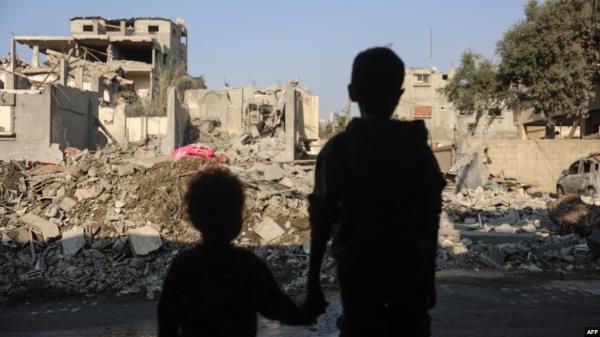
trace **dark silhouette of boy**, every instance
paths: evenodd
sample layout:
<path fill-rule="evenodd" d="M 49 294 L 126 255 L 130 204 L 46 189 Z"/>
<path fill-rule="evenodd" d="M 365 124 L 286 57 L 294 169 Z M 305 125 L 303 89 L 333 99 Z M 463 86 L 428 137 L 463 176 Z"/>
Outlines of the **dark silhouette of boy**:
<path fill-rule="evenodd" d="M 314 313 L 322 313 L 326 306 L 319 279 L 322 260 L 328 240 L 332 238 L 331 253 L 337 263 L 343 313 L 339 321 L 340 336 L 409 336 L 413 337 L 430 336 L 430 317 L 427 311 L 435 305 L 434 269 L 441 204 L 441 192 L 445 184 L 437 163 L 427 143 L 427 132 L 423 121 L 398 121 L 390 119 L 403 92 L 404 64 L 390 48 L 372 48 L 359 53 L 354 60 L 351 79 L 348 89 L 351 100 L 358 103 L 362 117 L 353 119 L 344 131 L 330 139 L 319 154 L 316 166 L 314 191 L 310 196 L 311 248 L 308 281 L 308 290 L 305 306 Z"/>
<path fill-rule="evenodd" d="M 254 337 L 257 331 L 257 313 L 269 318 L 288 324 L 309 324 L 316 317 L 308 318 L 279 287 L 267 266 L 264 262 L 248 250 L 234 246 L 231 241 L 239 235 L 242 225 L 242 216 L 244 201 L 244 194 L 242 184 L 238 178 L 227 170 L 219 167 L 211 167 L 199 173 L 190 181 L 184 202 L 192 225 L 202 233 L 203 239 L 201 243 L 190 249 L 184 250 L 175 257 L 165 278 L 158 308 L 159 328 L 159 337 L 171 336 Z"/>

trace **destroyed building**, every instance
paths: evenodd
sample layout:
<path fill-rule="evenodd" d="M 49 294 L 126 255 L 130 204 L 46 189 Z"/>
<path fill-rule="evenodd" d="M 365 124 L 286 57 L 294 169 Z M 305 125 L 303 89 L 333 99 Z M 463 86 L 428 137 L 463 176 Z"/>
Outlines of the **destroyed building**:
<path fill-rule="evenodd" d="M 298 153 L 305 156 L 314 154 L 319 145 L 318 128 L 319 105 L 318 97 L 310 95 L 308 90 L 296 82 L 261 89 L 250 86 L 219 89 L 165 90 L 168 84 L 160 78 L 167 73 L 187 70 L 187 32 L 182 19 L 146 18 L 119 19 L 111 20 L 100 17 L 77 17 L 71 19 L 71 34 L 67 36 L 15 36 L 11 41 L 9 57 L 0 61 L 0 79 L 4 85 L 0 102 L 0 138 L 8 143 L 0 153 L 0 159 L 24 159 L 25 149 L 35 149 L 35 154 L 28 159 L 53 162 L 60 162 L 61 152 L 67 147 L 93 150 L 96 146 L 112 142 L 125 145 L 131 142 L 146 142 L 153 139 L 157 148 L 166 154 L 178 147 L 200 140 L 197 126 L 207 121 L 218 122 L 219 136 L 246 146 L 263 137 L 272 138 L 282 154 L 276 159 L 293 161 Z M 16 43 L 28 46 L 32 49 L 31 64 L 20 58 L 16 51 Z M 52 124 L 38 126 L 40 130 L 29 131 L 28 120 L 52 120 Z M 82 135 L 86 142 L 63 135 L 81 133 L 74 130 L 90 130 Z M 67 102 L 60 118 L 54 107 Z M 59 125 L 56 120 L 66 121 L 72 118 L 81 121 Z M 85 95 L 88 100 L 72 99 L 70 95 Z M 29 100 L 39 94 L 43 98 Z M 62 95 L 64 99 L 56 99 L 54 95 Z M 60 133 L 62 142 L 56 142 Z M 242 140 L 233 138 L 242 136 Z"/>
<path fill-rule="evenodd" d="M 435 67 L 407 68 L 403 86 L 404 92 L 394 114 L 396 118 L 407 120 L 424 120 L 430 134 L 430 144 L 437 146 L 443 146 L 452 144 L 461 139 L 470 138 L 496 138 L 501 139 L 518 138 L 518 128 L 515 122 L 515 115 L 511 110 L 505 110 L 484 116 L 478 122 L 475 115 L 463 114 L 456 110 L 453 105 L 440 90 L 455 76 L 453 68 L 447 73 L 443 73 Z"/>
<path fill-rule="evenodd" d="M 24 77 L 35 87 L 37 82 L 46 82 L 61 78 L 60 73 L 66 73 L 64 84 L 84 90 L 94 90 L 94 72 L 110 71 L 118 73 L 132 82 L 136 94 L 142 97 L 152 96 L 155 91 L 159 71 L 177 66 L 187 67 L 187 31 L 180 18 L 175 22 L 169 19 L 158 18 L 106 19 L 101 17 L 76 17 L 71 19 L 70 36 L 15 36 L 11 43 L 11 50 L 15 49 L 15 42 L 32 48 L 31 66 L 16 74 L 16 65 L 10 69 L 13 73 L 6 77 L 5 87 L 11 89 L 28 89 L 24 80 L 13 80 L 13 76 Z M 61 63 L 46 59 L 48 64 L 41 63 L 40 53 L 55 59 L 64 59 L 66 55 L 67 62 Z"/>

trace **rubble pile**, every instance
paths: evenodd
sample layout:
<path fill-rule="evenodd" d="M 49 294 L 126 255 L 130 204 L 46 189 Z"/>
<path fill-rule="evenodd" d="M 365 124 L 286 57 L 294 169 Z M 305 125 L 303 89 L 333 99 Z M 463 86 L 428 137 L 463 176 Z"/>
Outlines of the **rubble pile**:
<path fill-rule="evenodd" d="M 522 188 L 508 190 L 496 185 L 487 185 L 485 189 L 482 187 L 459 194 L 444 192 L 444 210 L 441 217 L 439 242 L 440 248 L 437 261 L 439 268 L 464 268 L 471 269 L 490 268 L 504 270 L 510 270 L 566 272 L 577 269 L 598 269 L 600 265 L 600 251 L 594 235 L 582 236 L 580 232 L 574 230 L 575 225 L 567 226 L 557 219 L 591 219 L 590 212 L 581 210 L 580 204 L 584 204 L 578 196 L 566 196 L 569 203 L 579 205 L 578 217 L 566 211 L 572 209 L 547 195 L 530 195 Z M 547 203 L 551 205 L 560 204 L 558 208 L 547 207 Z M 579 200 L 578 204 L 572 201 Z"/>
<path fill-rule="evenodd" d="M 68 155 L 62 165 L 44 165 L 31 167 L 31 163 L 7 162 L 0 164 L 0 235 L 2 242 L 0 253 L 0 296 L 6 298 L 37 287 L 78 293 L 111 292 L 119 294 L 144 293 L 151 299 L 159 291 L 166 269 L 179 250 L 198 241 L 201 235 L 187 223 L 180 203 L 189 177 L 206 166 L 218 164 L 202 158 L 186 158 L 176 161 L 169 157 L 159 156 L 145 148 L 122 149 L 116 146 L 109 146 L 96 152 L 78 151 Z M 294 291 L 304 284 L 308 254 L 308 219 L 306 195 L 312 190 L 313 166 L 256 161 L 232 163 L 229 168 L 240 176 L 246 185 L 247 199 L 243 231 L 236 243 L 248 247 L 268 261 L 287 290 Z M 333 267 L 329 259 L 325 264 L 325 280 L 333 281 Z"/>
<path fill-rule="evenodd" d="M 204 119 L 193 119 L 188 126 L 186 133 L 186 143 L 197 143 L 208 144 L 219 152 L 224 154 L 233 162 L 274 161 L 281 162 L 285 160 L 285 145 L 284 132 L 282 127 L 270 129 L 269 134 L 265 135 L 255 126 L 250 127 L 250 132 L 245 133 L 240 136 L 232 137 L 223 130 L 218 120 Z"/>

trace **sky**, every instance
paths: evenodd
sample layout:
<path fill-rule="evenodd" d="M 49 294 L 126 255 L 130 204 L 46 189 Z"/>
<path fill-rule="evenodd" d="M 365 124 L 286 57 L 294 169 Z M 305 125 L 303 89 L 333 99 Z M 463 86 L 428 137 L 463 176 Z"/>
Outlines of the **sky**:
<path fill-rule="evenodd" d="M 221 88 L 226 80 L 232 86 L 255 83 L 258 87 L 298 80 L 320 98 L 321 116 L 326 117 L 331 113 L 343 109 L 347 100 L 346 86 L 349 80 L 352 61 L 357 53 L 369 47 L 389 45 L 404 61 L 407 67 L 434 66 L 443 71 L 457 65 L 464 50 L 469 49 L 494 58 L 496 43 L 510 26 L 524 17 L 523 10 L 526 0 L 436 0 L 391 1 L 318 0 L 292 1 L 280 0 L 226 1 L 120 0 L 91 1 L 73 0 L 45 1 L 20 0 L 3 3 L 0 13 L 0 56 L 7 56 L 11 35 L 69 35 L 69 18 L 77 16 L 102 16 L 108 18 L 127 18 L 139 16 L 182 17 L 188 30 L 188 68 L 191 75 L 203 75 L 209 88 Z M 21 55 L 28 55 L 28 47 L 20 46 L 17 51 Z M 432 58 L 430 58 L 430 31 L 432 35 Z"/>

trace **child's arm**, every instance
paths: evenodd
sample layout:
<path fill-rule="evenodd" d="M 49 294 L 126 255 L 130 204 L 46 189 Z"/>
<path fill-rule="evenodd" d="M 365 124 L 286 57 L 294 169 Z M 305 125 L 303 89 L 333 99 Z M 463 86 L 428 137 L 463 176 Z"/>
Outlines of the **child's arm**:
<path fill-rule="evenodd" d="M 158 306 L 158 337 L 165 337 L 178 336 L 179 332 L 179 323 L 177 319 L 179 316 L 178 310 L 181 304 L 178 298 L 177 290 L 178 288 L 178 258 L 176 257 L 170 266 L 164 281 L 160 299 Z"/>
<path fill-rule="evenodd" d="M 267 318 L 279 321 L 286 324 L 293 325 L 308 325 L 314 322 L 315 317 L 310 317 L 308 313 L 298 307 L 281 289 L 267 266 L 263 261 L 259 261 L 253 277 L 253 294 L 257 310 L 260 314 Z"/>

